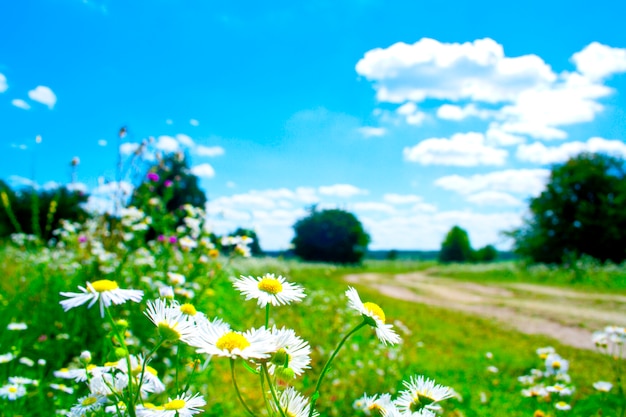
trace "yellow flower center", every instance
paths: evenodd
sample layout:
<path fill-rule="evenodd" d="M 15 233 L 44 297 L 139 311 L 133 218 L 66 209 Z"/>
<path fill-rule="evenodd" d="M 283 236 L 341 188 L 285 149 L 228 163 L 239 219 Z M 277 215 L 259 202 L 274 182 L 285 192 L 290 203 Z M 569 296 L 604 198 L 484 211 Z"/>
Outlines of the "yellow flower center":
<path fill-rule="evenodd" d="M 97 368 L 98 367 L 94 364 L 91 364 L 86 367 L 87 372 L 88 371 L 91 371 Z"/>
<path fill-rule="evenodd" d="M 216 343 L 216 347 L 220 349 L 225 349 L 231 352 L 235 349 L 239 349 L 241 351 L 250 345 L 249 341 L 242 335 L 238 333 L 233 332 L 229 332 L 220 337 Z"/>
<path fill-rule="evenodd" d="M 219 255 L 219 251 L 216 249 L 213 249 L 209 250 L 209 256 L 214 259 L 218 257 Z"/>
<path fill-rule="evenodd" d="M 267 293 L 273 294 L 277 294 L 281 292 L 283 288 L 282 285 L 278 279 L 271 277 L 263 277 L 258 284 L 258 289 Z"/>
<path fill-rule="evenodd" d="M 118 365 L 119 363 L 119 361 L 116 361 L 112 362 L 105 362 L 104 366 L 107 367 L 114 367 Z"/>
<path fill-rule="evenodd" d="M 544 412 L 540 410 L 536 410 L 533 415 L 535 417 L 545 417 L 545 413 Z"/>
<path fill-rule="evenodd" d="M 184 303 L 186 304 L 181 305 L 180 309 L 182 313 L 183 313 L 190 316 L 195 316 L 197 312 L 197 311 L 193 305 L 189 303 Z"/>
<path fill-rule="evenodd" d="M 95 397 L 88 397 L 82 401 L 81 405 L 84 406 L 88 406 L 92 405 L 97 402 L 97 398 Z"/>
<path fill-rule="evenodd" d="M 17 387 L 16 387 L 13 386 L 9 387 L 8 391 L 11 393 L 17 393 Z"/>
<path fill-rule="evenodd" d="M 552 367 L 555 369 L 560 369 L 561 365 L 559 361 L 555 361 L 552 363 Z"/>
<path fill-rule="evenodd" d="M 177 331 L 175 327 L 170 326 L 167 322 L 163 321 L 158 323 L 158 331 L 161 336 L 165 339 L 171 341 L 176 341 L 180 339 L 181 334 Z M 176 326 L 176 324 L 173 325 Z"/>
<path fill-rule="evenodd" d="M 184 400 L 180 399 L 176 399 L 164 404 L 163 408 L 166 410 L 179 410 L 185 407 L 186 404 Z"/>
<path fill-rule="evenodd" d="M 99 280 L 92 283 L 91 284 L 91 285 L 95 291 L 100 292 L 115 290 L 115 289 L 119 288 L 116 282 L 115 281 L 107 280 Z"/>
<path fill-rule="evenodd" d="M 363 305 L 366 310 L 375 316 L 381 321 L 385 324 L 385 314 L 381 307 L 380 308 L 376 303 L 367 302 L 363 304 Z"/>

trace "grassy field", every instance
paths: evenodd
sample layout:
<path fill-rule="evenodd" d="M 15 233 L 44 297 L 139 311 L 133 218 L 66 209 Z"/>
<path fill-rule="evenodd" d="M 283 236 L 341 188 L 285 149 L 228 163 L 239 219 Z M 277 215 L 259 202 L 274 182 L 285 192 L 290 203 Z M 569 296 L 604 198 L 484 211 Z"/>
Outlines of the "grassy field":
<path fill-rule="evenodd" d="M 114 319 L 125 318 L 129 324 L 124 336 L 129 353 L 146 355 L 158 339 L 156 329 L 144 313 L 147 301 L 159 297 L 158 286 L 172 283 L 168 271 L 183 275 L 186 282 L 174 284 L 180 302 L 190 302 L 210 318 L 219 317 L 238 331 L 263 326 L 266 312 L 233 288 L 231 277 L 277 274 L 303 286 L 307 296 L 302 302 L 272 308 L 268 323 L 290 328 L 311 345 L 311 368 L 290 383 L 307 397 L 312 396 L 323 365 L 344 335 L 362 321 L 360 314 L 347 306 L 345 275 L 360 272 L 394 273 L 421 270 L 429 274 L 483 282 L 508 280 L 626 292 L 624 268 L 580 264 L 578 272 L 537 267 L 527 268 L 513 263 L 467 266 L 441 266 L 430 262 L 372 261 L 353 268 L 266 258 L 260 259 L 201 258 L 196 251 L 185 252 L 169 247 L 133 247 L 109 259 L 106 254 L 116 253 L 114 249 L 99 251 L 76 243 L 63 249 L 29 248 L 25 245 L 6 244 L 0 251 L 0 359 L 0 384 L 8 388 L 12 377 L 30 378 L 38 384 L 25 384 L 26 394 L 12 400 L 5 394 L 0 400 L 0 415 L 52 415 L 51 410 L 69 410 L 89 392 L 85 383 L 60 378 L 54 372 L 66 367 L 85 368 L 77 358 L 87 349 L 95 365 L 118 359 L 111 325 L 101 317 L 97 305 L 89 309 L 84 305 L 64 312 L 60 305 L 62 291 L 77 291 L 78 286 L 98 279 L 115 279 L 122 288 L 142 289 L 145 295 L 140 303 L 128 302 L 110 309 Z M 391 299 L 363 286 L 356 286 L 363 301 L 372 301 L 383 309 L 387 320 L 403 339 L 395 346 L 382 345 L 369 325 L 353 335 L 342 348 L 324 380 L 316 407 L 322 416 L 367 415 L 352 406 L 364 393 L 397 395 L 411 376 L 423 375 L 455 390 L 458 395 L 441 403 L 443 416 L 523 416 L 544 415 L 611 416 L 623 415 L 624 400 L 615 386 L 608 394 L 593 389 L 595 381 L 615 381 L 614 367 L 622 365 L 623 359 L 561 345 L 558 340 L 506 331 L 491 321 L 444 309 Z M 150 363 L 165 384 L 168 391 L 148 396 L 150 402 L 163 403 L 190 380 L 188 391 L 201 394 L 206 402 L 203 416 L 246 415 L 233 389 L 229 358 L 196 354 L 188 345 L 166 342 L 156 351 Z M 574 389 L 570 396 L 555 394 L 529 398 L 522 395 L 523 385 L 518 378 L 546 366 L 535 350 L 551 345 L 568 363 L 571 382 L 563 384 Z M 254 415 L 267 415 L 258 375 L 236 362 L 237 381 L 242 394 Z M 202 367 L 192 373 L 187 362 L 198 359 Z M 9 330 L 12 323 L 25 323 L 26 330 Z M 572 408 L 563 412 L 555 406 L 561 400 Z M 94 415 L 115 415 L 115 408 L 104 414 L 104 408 Z M 66 391 L 54 384 L 65 384 Z"/>

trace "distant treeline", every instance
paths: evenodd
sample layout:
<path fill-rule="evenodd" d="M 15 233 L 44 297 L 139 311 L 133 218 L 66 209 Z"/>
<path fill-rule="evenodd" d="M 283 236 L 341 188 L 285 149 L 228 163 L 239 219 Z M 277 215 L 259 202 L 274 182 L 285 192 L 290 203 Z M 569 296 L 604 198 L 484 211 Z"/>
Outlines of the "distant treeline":
<path fill-rule="evenodd" d="M 368 250 L 365 256 L 365 259 L 376 260 L 421 260 L 428 261 L 437 260 L 440 252 L 439 250 L 426 251 L 420 250 Z M 296 258 L 292 251 L 264 251 L 263 254 L 270 257 Z M 519 258 L 512 252 L 508 251 L 498 251 L 497 261 L 501 261 L 514 260 Z"/>

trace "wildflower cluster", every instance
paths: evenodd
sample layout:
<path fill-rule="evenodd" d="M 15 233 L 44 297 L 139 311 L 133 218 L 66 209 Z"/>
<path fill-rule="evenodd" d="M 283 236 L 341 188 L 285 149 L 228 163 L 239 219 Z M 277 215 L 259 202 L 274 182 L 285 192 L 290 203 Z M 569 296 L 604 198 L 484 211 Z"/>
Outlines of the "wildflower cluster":
<path fill-rule="evenodd" d="M 519 377 L 518 380 L 524 387 L 521 392 L 524 397 L 533 398 L 537 399 L 541 403 L 549 403 L 554 401 L 554 407 L 558 410 L 566 411 L 572 409 L 569 399 L 573 394 L 576 388 L 571 384 L 571 378 L 568 372 L 569 368 L 569 361 L 560 356 L 552 346 L 538 348 L 536 351 L 539 359 L 543 361 L 543 369 L 531 369 L 530 373 Z"/>

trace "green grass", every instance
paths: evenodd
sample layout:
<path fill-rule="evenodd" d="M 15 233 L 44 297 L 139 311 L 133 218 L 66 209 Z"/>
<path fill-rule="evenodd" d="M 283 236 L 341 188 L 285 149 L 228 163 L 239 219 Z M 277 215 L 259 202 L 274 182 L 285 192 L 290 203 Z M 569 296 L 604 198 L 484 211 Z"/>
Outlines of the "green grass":
<path fill-rule="evenodd" d="M 365 287 L 357 287 L 363 300 L 374 302 L 384 308 L 388 323 L 394 324 L 404 341 L 398 347 L 381 346 L 371 328 L 364 328 L 344 346 L 326 378 L 317 407 L 323 416 L 356 415 L 351 403 L 365 393 L 396 393 L 403 389 L 402 382 L 413 375 L 424 375 L 456 390 L 461 398 L 444 402 L 444 416 L 531 416 L 538 408 L 557 416 L 553 403 L 521 397 L 522 386 L 516 378 L 543 365 L 535 353 L 536 348 L 551 345 L 569 362 L 572 384 L 576 386 L 570 416 L 615 416 L 619 405 L 615 396 L 603 396 L 593 390 L 592 382 L 611 379 L 614 360 L 598 353 L 571 348 L 546 337 L 527 335 L 504 329 L 488 320 L 446 310 L 387 298 Z M 543 283 L 595 289 L 594 276 L 600 289 L 625 289 L 622 269 L 614 272 L 594 266 L 584 272 L 589 277 L 572 283 L 566 270 L 528 270 L 508 262 L 491 266 L 438 266 L 431 262 L 368 261 L 363 266 L 347 267 L 270 259 L 244 259 L 223 266 L 216 275 L 210 265 L 202 266 L 187 253 L 178 258 L 162 252 L 153 267 L 138 265 L 131 257 L 119 272 L 127 287 L 144 288 L 147 294 L 141 304 L 130 303 L 112 308 L 116 316 L 128 319 L 138 343 L 131 351 L 145 350 L 155 336 L 155 328 L 143 314 L 146 300 L 159 295 L 145 282 L 165 279 L 164 272 L 175 268 L 196 287 L 193 303 L 210 317 L 219 316 L 237 330 L 262 326 L 265 314 L 251 301 L 247 301 L 230 285 L 229 276 L 279 274 L 304 286 L 308 296 L 302 303 L 271 309 L 271 323 L 292 328 L 313 347 L 312 369 L 293 383 L 304 394 L 311 395 L 322 366 L 343 335 L 362 320 L 357 313 L 347 308 L 344 293 L 348 286 L 341 278 L 346 274 L 360 272 L 399 273 L 420 270 L 433 274 L 483 282 L 502 281 Z M 39 389 L 31 388 L 29 396 L 14 402 L 0 400 L 1 415 L 49 415 L 51 409 L 67 409 L 86 392 L 83 384 L 74 384 L 76 391 L 72 396 L 49 389 L 49 382 L 62 382 L 53 377 L 53 371 L 67 365 L 84 349 L 90 350 L 97 364 L 111 359 L 106 328 L 96 308 L 87 309 L 84 305 L 64 313 L 59 304 L 59 291 L 74 291 L 87 280 L 100 279 L 102 274 L 87 254 L 0 249 L 0 325 L 3 330 L 9 322 L 26 322 L 30 328 L 22 332 L 0 330 L 0 355 L 12 351 L 19 357 L 46 360 L 46 365 L 29 367 L 15 360 L 0 365 L 0 384 L 5 384 L 9 376 L 19 375 L 40 379 Z M 195 377 L 192 387 L 207 399 L 206 416 L 245 415 L 233 392 L 228 359 L 214 357 L 206 369 Z M 238 365 L 238 381 L 254 409 L 262 409 L 258 377 Z M 166 347 L 160 350 L 152 365 L 170 379 L 177 361 L 194 355 L 190 348 L 182 348 L 178 358 Z M 497 366 L 499 373 L 488 372 L 487 366 Z M 487 352 L 494 354 L 492 360 L 486 357 Z"/>

